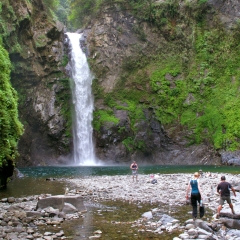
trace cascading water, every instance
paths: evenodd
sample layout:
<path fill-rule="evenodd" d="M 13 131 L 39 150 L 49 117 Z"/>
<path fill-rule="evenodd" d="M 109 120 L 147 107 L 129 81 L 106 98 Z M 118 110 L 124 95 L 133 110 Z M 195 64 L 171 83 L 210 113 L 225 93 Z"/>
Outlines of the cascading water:
<path fill-rule="evenodd" d="M 87 59 L 85 55 L 80 46 L 80 41 L 82 34 L 72 33 L 66 33 L 69 41 L 70 54 L 69 61 L 67 68 L 69 71 L 70 76 L 72 80 L 71 88 L 72 90 L 72 96 L 74 108 L 74 114 L 73 133 L 74 155 L 74 162 L 79 165 L 95 165 L 95 157 L 92 136 L 93 128 L 92 130 L 93 101 L 93 97 L 91 91 L 91 86 L 93 77 L 88 66 Z"/>

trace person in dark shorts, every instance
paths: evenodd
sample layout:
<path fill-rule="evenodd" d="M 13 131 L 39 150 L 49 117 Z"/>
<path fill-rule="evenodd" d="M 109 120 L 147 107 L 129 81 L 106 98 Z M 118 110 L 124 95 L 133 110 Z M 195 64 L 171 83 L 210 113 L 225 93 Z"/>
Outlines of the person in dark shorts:
<path fill-rule="evenodd" d="M 130 166 L 131 171 L 132 169 L 132 177 L 134 182 L 134 176 L 136 179 L 137 182 L 138 172 L 138 166 L 136 162 L 137 161 L 133 161 L 133 162 Z"/>
<path fill-rule="evenodd" d="M 216 218 L 219 218 L 220 211 L 222 210 L 222 206 L 226 200 L 229 205 L 229 207 L 230 207 L 233 214 L 235 214 L 233 207 L 233 203 L 232 205 L 230 195 L 230 191 L 231 189 L 233 193 L 236 198 L 236 193 L 234 188 L 232 187 L 230 183 L 226 182 L 226 180 L 225 176 L 221 176 L 221 182 L 218 184 L 217 189 L 218 194 L 220 194 L 220 197 L 219 206 L 218 206 Z"/>
<path fill-rule="evenodd" d="M 195 172 L 193 178 L 189 181 L 188 186 L 186 192 L 186 198 L 188 201 L 188 193 L 191 188 L 191 204 L 193 209 L 192 214 L 194 221 L 197 217 L 197 201 L 200 205 L 200 201 L 202 200 L 202 192 L 199 179 L 200 175 L 198 172 Z M 201 211 L 200 213 L 200 217 L 202 217 Z"/>

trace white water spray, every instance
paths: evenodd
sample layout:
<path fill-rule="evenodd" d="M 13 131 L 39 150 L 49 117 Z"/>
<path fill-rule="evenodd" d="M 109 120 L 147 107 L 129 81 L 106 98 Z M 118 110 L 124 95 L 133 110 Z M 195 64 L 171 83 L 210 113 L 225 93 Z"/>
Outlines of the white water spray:
<path fill-rule="evenodd" d="M 71 85 L 73 102 L 74 108 L 74 114 L 73 133 L 74 155 L 74 162 L 79 165 L 95 165 L 95 158 L 93 142 L 92 137 L 93 127 L 92 129 L 93 109 L 93 97 L 91 92 L 91 88 L 92 82 L 93 77 L 88 66 L 87 59 L 80 46 L 80 39 L 82 34 L 72 33 L 67 33 L 69 41 L 70 53 L 70 60 L 67 67 L 70 73 L 71 77 L 73 81 Z"/>

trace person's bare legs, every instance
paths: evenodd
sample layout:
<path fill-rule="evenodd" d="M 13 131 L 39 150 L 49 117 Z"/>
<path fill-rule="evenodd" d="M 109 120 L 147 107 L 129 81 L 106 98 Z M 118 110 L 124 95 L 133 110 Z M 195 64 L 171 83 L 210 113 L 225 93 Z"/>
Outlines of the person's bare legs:
<path fill-rule="evenodd" d="M 233 214 L 235 214 L 235 212 L 233 208 L 233 204 L 231 204 L 233 203 L 229 204 L 229 208 L 230 207 Z"/>
<path fill-rule="evenodd" d="M 219 218 L 220 212 L 222 209 L 222 205 L 219 205 L 217 211 L 217 216 L 215 217 Z"/>

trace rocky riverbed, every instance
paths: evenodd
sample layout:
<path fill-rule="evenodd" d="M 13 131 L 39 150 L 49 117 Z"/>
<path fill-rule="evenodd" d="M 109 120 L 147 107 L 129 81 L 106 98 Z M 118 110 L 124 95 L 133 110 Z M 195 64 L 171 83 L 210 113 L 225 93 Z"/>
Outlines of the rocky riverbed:
<path fill-rule="evenodd" d="M 105 201 L 121 201 L 134 204 L 140 208 L 145 204 L 149 206 L 154 206 L 153 208 L 149 207 L 148 211 L 144 212 L 141 217 L 127 224 L 138 231 L 146 232 L 154 234 L 155 239 L 160 239 L 164 234 L 179 231 L 178 237 L 174 237 L 175 240 L 180 239 L 240 239 L 240 195 L 239 191 L 240 175 L 225 174 L 227 181 L 231 183 L 237 191 L 237 197 L 231 196 L 236 214 L 232 215 L 230 209 L 227 204 L 225 204 L 219 219 L 215 218 L 216 211 L 219 201 L 219 197 L 216 191 L 217 184 L 220 182 L 220 178 L 224 174 L 205 174 L 200 178 L 204 195 L 204 204 L 206 209 L 208 209 L 208 216 L 194 221 L 191 218 L 191 206 L 188 206 L 188 211 L 184 213 L 187 220 L 183 222 L 172 214 L 172 209 L 179 209 L 186 208 L 186 190 L 188 182 L 191 178 L 191 174 L 169 174 L 139 175 L 137 182 L 132 180 L 131 175 L 107 176 L 94 176 L 82 177 L 71 179 L 66 179 L 69 186 L 64 195 L 83 199 L 83 203 L 89 203 L 100 204 Z M 63 222 L 85 217 L 86 211 L 77 209 L 69 203 L 65 203 L 64 208 L 58 209 L 54 208 L 51 204 L 47 207 L 37 207 L 39 200 L 50 197 L 50 192 L 49 195 L 35 196 L 31 196 L 24 198 L 16 198 L 12 197 L 6 198 L 0 200 L 0 239 L 63 239 L 67 238 L 61 226 Z M 46 225 L 56 226 L 57 231 L 49 232 L 42 232 L 38 229 Z M 97 231 L 93 232 L 89 239 L 104 239 L 101 228 Z M 117 222 L 110 222 L 118 228 Z M 153 179 L 157 180 L 155 184 L 151 183 Z M 161 210 L 165 206 L 165 213 Z"/>

